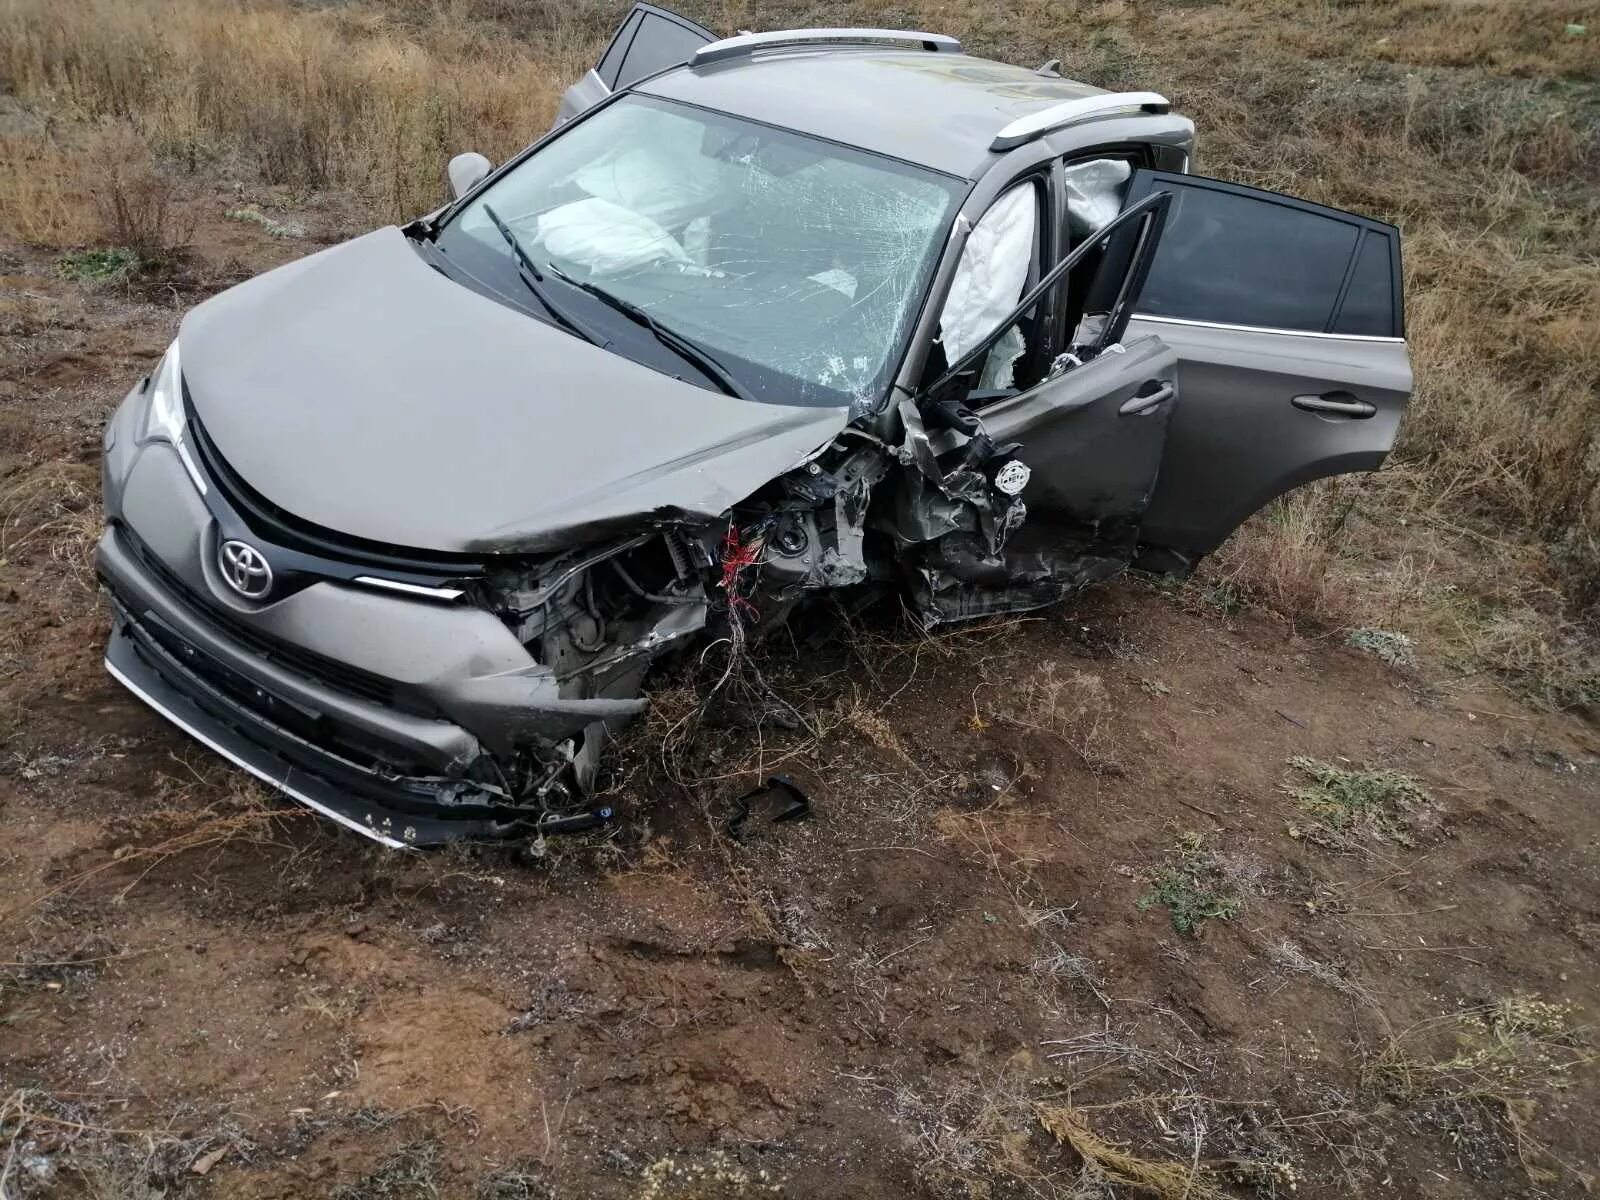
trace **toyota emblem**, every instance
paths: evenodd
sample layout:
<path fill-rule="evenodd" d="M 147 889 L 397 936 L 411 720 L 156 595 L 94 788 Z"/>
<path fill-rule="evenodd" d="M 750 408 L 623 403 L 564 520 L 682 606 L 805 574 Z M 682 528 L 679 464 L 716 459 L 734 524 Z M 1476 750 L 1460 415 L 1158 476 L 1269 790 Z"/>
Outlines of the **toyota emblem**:
<path fill-rule="evenodd" d="M 237 593 L 249 599 L 260 599 L 270 591 L 273 581 L 273 573 L 265 556 L 253 546 L 238 540 L 227 540 L 220 546 L 219 565 L 223 579 Z"/>

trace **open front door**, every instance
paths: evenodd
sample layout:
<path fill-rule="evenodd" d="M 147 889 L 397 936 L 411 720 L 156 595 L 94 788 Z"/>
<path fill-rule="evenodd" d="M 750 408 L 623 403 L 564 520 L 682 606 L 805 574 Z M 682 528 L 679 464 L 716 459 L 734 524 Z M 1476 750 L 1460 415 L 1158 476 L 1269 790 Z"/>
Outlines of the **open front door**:
<path fill-rule="evenodd" d="M 1155 334 L 1175 351 L 1183 404 L 1173 415 L 1162 472 L 1143 523 L 1144 566 L 1181 570 L 1217 547 L 1241 522 L 1272 499 L 1317 477 L 1378 468 L 1392 446 L 1413 383 L 1404 336 L 1398 229 L 1383 223 L 1278 194 L 1194 176 L 1140 170 L 1132 176 L 1126 204 L 1162 190 L 1173 195 L 1163 236 L 1136 304 L 1127 336 Z"/>
<path fill-rule="evenodd" d="M 614 92 L 663 69 L 686 62 L 700 46 L 718 40 L 716 35 L 674 12 L 645 3 L 638 3 L 632 8 L 595 67 L 564 93 L 559 105 L 556 125 L 561 124 L 598 103 Z"/>
<path fill-rule="evenodd" d="M 973 557 L 940 546 L 925 556 L 919 600 L 926 619 L 952 619 L 1041 606 L 1084 584 L 1109 577 L 1130 563 L 1138 547 L 1140 529 L 1162 468 L 1167 431 L 1178 403 L 1177 356 L 1157 336 L 1126 337 L 1132 308 L 1161 241 L 1168 197 L 1156 196 L 1131 205 L 1080 247 L 1056 259 L 986 336 L 976 339 L 925 388 L 919 400 L 921 419 L 944 431 L 967 429 L 970 441 L 946 432 L 927 446 L 948 456 L 987 446 L 994 487 L 1009 497 L 1018 494 L 1000 481 L 1007 470 L 1021 487 L 1020 502 L 995 523 L 1005 529 L 1003 556 Z M 1091 253 L 1095 307 L 1081 324 L 1071 352 L 1058 356 L 1043 379 L 1019 391 L 975 388 L 992 352 L 1022 317 L 1040 307 L 1054 312 L 1050 297 Z M 1018 190 L 1007 190 L 990 211 L 1003 210 Z M 946 474 L 943 490 L 949 496 L 951 475 Z M 973 229 L 976 238 L 989 213 Z M 1027 466 L 1020 480 L 1015 464 Z"/>
<path fill-rule="evenodd" d="M 1156 337 L 1141 337 L 1126 345 L 1114 344 L 1091 360 L 1054 374 L 1031 389 L 992 401 L 981 409 L 982 435 L 1009 461 L 992 474 L 994 491 L 1015 494 L 1002 480 L 1021 463 L 1030 469 L 1018 503 L 995 513 L 994 525 L 1004 529 L 1002 551 L 984 550 L 982 537 L 993 537 L 989 523 L 978 521 L 979 538 L 961 531 L 938 537 L 942 511 L 920 514 L 911 527 L 931 527 L 937 532 L 916 558 L 911 594 L 925 624 L 1034 609 L 1055 602 L 1075 588 L 1111 577 L 1128 565 L 1137 545 L 1140 523 L 1158 479 L 1166 433 L 1177 400 L 1176 355 Z M 953 463 L 972 447 L 945 433 L 929 445 L 946 447 L 941 463 Z M 971 498 L 970 482 L 951 487 L 961 471 L 946 474 L 943 496 Z M 1011 443 L 1022 443 L 1016 459 L 1009 459 Z M 947 528 L 961 530 L 961 522 L 952 520 Z"/>
<path fill-rule="evenodd" d="M 1023 531 L 1055 552 L 1082 560 L 1079 583 L 1111 575 L 1131 560 L 1160 473 L 1169 426 L 1178 403 L 1177 357 L 1159 338 L 1146 336 L 1113 346 L 1089 362 L 1052 377 L 1032 389 L 990 405 L 981 412 L 985 430 L 998 443 L 1021 442 L 1021 456 L 1032 472 L 1023 496 L 1029 513 Z"/>

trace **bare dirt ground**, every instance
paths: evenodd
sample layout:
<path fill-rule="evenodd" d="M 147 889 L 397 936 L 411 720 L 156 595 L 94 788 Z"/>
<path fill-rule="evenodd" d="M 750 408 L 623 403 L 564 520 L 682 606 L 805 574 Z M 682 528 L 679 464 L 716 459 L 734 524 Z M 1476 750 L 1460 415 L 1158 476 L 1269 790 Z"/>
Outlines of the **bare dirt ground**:
<path fill-rule="evenodd" d="M 126 696 L 99 666 L 106 621 L 87 560 L 97 523 L 99 428 L 123 390 L 160 355 L 183 307 L 232 280 L 352 231 L 335 207 L 300 211 L 303 239 L 222 217 L 239 195 L 194 201 L 195 248 L 183 269 L 132 285 L 68 281 L 44 252 L 0 245 L 0 1096 L 0 1193 L 5 1196 L 524 1197 L 1287 1195 L 1580 1196 L 1600 1170 L 1589 1024 L 1600 990 L 1600 734 L 1591 722 L 1527 710 L 1486 680 L 1400 665 L 1246 607 L 1220 589 L 1123 581 L 1037 617 L 923 637 L 879 616 L 842 635 L 765 647 L 762 669 L 804 718 L 798 730 L 758 733 L 733 715 L 689 731 L 684 691 L 665 680 L 658 714 L 621 749 L 614 830 L 537 846 L 402 856 L 375 849 L 253 786 Z M 815 798 L 809 820 L 772 825 L 758 811 L 730 838 L 726 802 L 772 769 L 790 772 Z"/>

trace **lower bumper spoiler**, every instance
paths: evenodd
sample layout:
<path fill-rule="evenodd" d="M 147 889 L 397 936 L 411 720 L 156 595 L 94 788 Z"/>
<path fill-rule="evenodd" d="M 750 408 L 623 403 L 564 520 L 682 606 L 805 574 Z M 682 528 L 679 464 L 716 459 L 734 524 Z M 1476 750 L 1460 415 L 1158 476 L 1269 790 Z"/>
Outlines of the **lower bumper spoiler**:
<path fill-rule="evenodd" d="M 239 728 L 198 704 L 193 698 L 173 686 L 142 656 L 132 637 L 116 622 L 104 662 L 109 673 L 137 697 L 195 739 L 284 794 L 356 832 L 390 848 L 430 845 L 467 837 L 503 834 L 505 828 L 487 820 L 441 819 L 389 809 L 290 762 L 270 748 L 246 736 Z"/>

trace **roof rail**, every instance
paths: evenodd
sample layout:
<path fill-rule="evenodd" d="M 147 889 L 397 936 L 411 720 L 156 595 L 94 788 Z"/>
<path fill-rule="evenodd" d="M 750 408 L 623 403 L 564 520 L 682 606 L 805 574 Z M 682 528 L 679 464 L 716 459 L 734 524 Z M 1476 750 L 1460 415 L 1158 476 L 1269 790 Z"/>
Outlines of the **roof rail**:
<path fill-rule="evenodd" d="M 1124 92 L 1095 95 L 1071 100 L 1022 116 L 1003 127 L 991 142 L 991 151 L 1003 151 L 1025 143 L 1050 131 L 1100 117 L 1120 113 L 1139 112 L 1163 114 L 1170 111 L 1171 105 L 1165 97 L 1153 92 Z"/>
<path fill-rule="evenodd" d="M 857 43 L 919 43 L 923 49 L 932 52 L 960 53 L 962 49 L 960 41 L 951 36 L 929 32 L 867 28 L 808 28 L 743 34 L 710 43 L 699 48 L 691 57 L 689 65 L 693 67 L 752 54 L 764 48 L 834 42 Z"/>

